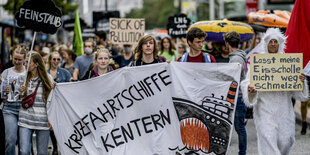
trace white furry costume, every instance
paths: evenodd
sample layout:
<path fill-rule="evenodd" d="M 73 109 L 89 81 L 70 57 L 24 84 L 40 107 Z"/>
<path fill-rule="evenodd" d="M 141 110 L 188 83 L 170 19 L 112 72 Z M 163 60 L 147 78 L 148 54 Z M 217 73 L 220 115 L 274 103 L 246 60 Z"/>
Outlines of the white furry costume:
<path fill-rule="evenodd" d="M 291 99 L 293 97 L 298 100 L 304 101 L 308 99 L 308 87 L 305 80 L 303 91 L 286 91 L 268 92 L 264 92 L 248 93 L 248 86 L 250 83 L 250 72 L 249 70 L 246 79 L 241 83 L 241 87 L 244 100 L 247 106 L 254 106 L 254 122 L 256 127 L 258 140 L 258 151 L 260 155 L 288 155 L 293 144 L 295 140 L 295 116 Z M 264 45 L 264 53 L 268 53 L 268 44 L 271 39 L 276 39 L 279 44 L 279 48 L 278 53 L 284 53 L 286 39 L 279 29 L 271 28 L 266 31 L 264 39 L 262 40 Z"/>

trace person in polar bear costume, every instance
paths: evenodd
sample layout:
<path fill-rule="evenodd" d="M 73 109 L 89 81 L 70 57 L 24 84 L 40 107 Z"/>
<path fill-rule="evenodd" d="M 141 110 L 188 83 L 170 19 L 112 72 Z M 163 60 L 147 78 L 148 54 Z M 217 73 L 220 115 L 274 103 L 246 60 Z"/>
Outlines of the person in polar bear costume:
<path fill-rule="evenodd" d="M 295 116 L 291 99 L 294 98 L 298 100 L 305 101 L 308 99 L 308 86 L 305 80 L 305 76 L 303 73 L 298 77 L 304 84 L 303 91 L 277 91 L 257 92 L 250 84 L 250 71 L 248 71 L 246 79 L 242 81 L 241 88 L 244 100 L 247 106 L 253 106 L 254 123 L 256 127 L 258 140 L 258 149 L 259 155 L 289 155 L 290 150 L 295 140 Z M 266 33 L 263 39 L 263 47 L 264 53 L 284 53 L 286 38 L 280 31 L 279 29 L 273 28 L 269 28 Z"/>

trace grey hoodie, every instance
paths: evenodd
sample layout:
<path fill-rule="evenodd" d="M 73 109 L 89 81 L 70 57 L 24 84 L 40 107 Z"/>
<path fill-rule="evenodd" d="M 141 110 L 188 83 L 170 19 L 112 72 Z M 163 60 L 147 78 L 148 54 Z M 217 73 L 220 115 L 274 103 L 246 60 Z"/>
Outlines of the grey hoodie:
<path fill-rule="evenodd" d="M 239 49 L 229 54 L 229 63 L 238 63 L 242 65 L 241 72 L 241 77 L 240 82 L 245 79 L 246 75 L 246 53 L 242 50 Z M 242 87 L 239 87 L 239 91 L 238 96 L 241 97 L 242 95 L 242 93 L 240 89 Z"/>

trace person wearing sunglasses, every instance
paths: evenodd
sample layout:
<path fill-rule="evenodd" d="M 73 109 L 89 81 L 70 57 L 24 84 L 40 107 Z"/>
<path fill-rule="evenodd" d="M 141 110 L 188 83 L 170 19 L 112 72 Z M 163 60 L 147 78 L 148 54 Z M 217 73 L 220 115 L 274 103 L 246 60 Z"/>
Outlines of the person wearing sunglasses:
<path fill-rule="evenodd" d="M 52 52 L 49 57 L 48 60 L 48 72 L 53 78 L 56 83 L 67 82 L 69 82 L 71 78 L 71 76 L 70 72 L 63 68 L 60 68 L 59 65 L 61 60 L 60 55 L 58 52 Z"/>
<path fill-rule="evenodd" d="M 47 72 L 50 74 L 56 83 L 69 82 L 71 78 L 71 76 L 70 72 L 63 68 L 58 67 L 60 63 L 61 60 L 60 55 L 57 51 L 50 53 L 48 60 L 48 65 L 47 63 L 48 68 Z M 53 131 L 51 130 L 50 134 L 53 146 L 53 155 L 57 155 L 58 153 L 57 142 Z"/>

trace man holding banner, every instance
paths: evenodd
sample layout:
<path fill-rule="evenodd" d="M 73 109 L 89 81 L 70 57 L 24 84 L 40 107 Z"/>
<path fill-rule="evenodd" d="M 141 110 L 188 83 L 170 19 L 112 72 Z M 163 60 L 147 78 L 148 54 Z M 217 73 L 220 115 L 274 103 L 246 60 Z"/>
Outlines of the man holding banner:
<path fill-rule="evenodd" d="M 274 90 L 270 89 L 264 91 L 257 88 L 257 84 L 250 84 L 250 80 L 256 78 L 251 76 L 249 71 L 245 80 L 241 84 L 241 88 L 243 95 L 243 99 L 248 106 L 254 106 L 254 122 L 256 127 L 258 140 L 258 149 L 259 155 L 264 155 L 268 154 L 277 155 L 288 155 L 295 140 L 295 116 L 291 99 L 292 98 L 303 101 L 308 99 L 308 87 L 305 81 L 305 75 L 300 72 L 299 79 L 298 81 L 298 75 L 296 75 L 296 83 L 300 80 L 303 84 L 303 88 L 296 91 L 288 90 L 290 91 L 284 91 L 282 87 L 287 86 L 284 84 L 280 85 L 280 89 Z M 267 30 L 263 40 L 263 53 L 275 54 L 284 53 L 285 43 L 286 39 L 279 29 L 271 28 Z M 273 82 L 273 75 L 269 76 L 265 71 L 267 71 L 264 67 L 263 75 L 266 76 L 262 79 L 268 82 Z M 263 63 L 265 68 L 268 63 L 280 58 L 273 57 L 273 60 Z M 256 68 L 252 68 L 255 63 L 251 63 L 251 70 L 260 70 Z M 252 55 L 251 58 L 255 57 L 259 55 Z M 278 70 L 283 68 L 283 64 Z M 274 87 L 274 84 L 269 84 Z"/>

